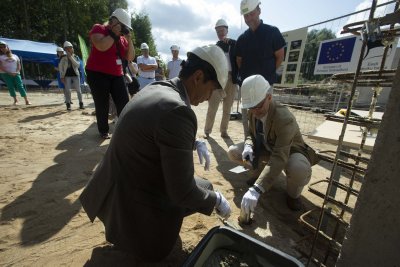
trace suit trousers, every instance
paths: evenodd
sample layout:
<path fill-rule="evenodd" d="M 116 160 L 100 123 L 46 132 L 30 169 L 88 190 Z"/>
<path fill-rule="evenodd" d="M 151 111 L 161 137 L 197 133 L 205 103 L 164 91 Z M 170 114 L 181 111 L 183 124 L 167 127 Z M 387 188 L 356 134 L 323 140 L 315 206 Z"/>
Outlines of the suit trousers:
<path fill-rule="evenodd" d="M 80 84 L 80 77 L 78 76 L 65 76 L 65 82 L 63 90 L 64 90 L 65 102 L 67 103 L 71 103 L 71 89 L 75 88 L 77 92 L 77 96 L 80 104 L 81 102 L 82 104 L 82 96 Z"/>
<path fill-rule="evenodd" d="M 284 169 L 286 176 L 287 180 L 287 191 L 288 195 L 292 198 L 296 198 L 300 197 L 302 191 L 305 185 L 307 185 L 310 180 L 312 171 L 310 162 L 308 161 L 307 157 L 300 153 L 292 153 L 289 157 Z M 249 162 L 243 162 L 242 158 L 242 154 L 244 147 L 244 143 L 239 143 L 239 144 L 230 146 L 228 150 L 228 155 L 229 159 L 233 161 L 250 169 L 253 168 Z M 260 156 L 258 169 L 254 170 L 254 174 L 258 176 L 262 171 L 269 161 L 270 153 L 263 148 Z M 269 185 L 268 188 L 263 188 L 266 190 L 270 189 L 274 181 L 269 181 L 267 184 Z"/>
<path fill-rule="evenodd" d="M 230 118 L 230 114 L 231 110 L 234 100 L 235 94 L 238 89 L 238 85 L 232 83 L 231 73 L 229 74 L 227 83 L 224 90 L 226 95 L 223 99 L 223 112 L 220 127 L 220 133 L 227 133 L 228 125 Z M 220 103 L 222 98 L 220 90 L 214 90 L 208 102 L 208 107 L 205 125 L 204 132 L 206 134 L 211 134 L 213 126 L 215 121 L 215 117 Z"/>

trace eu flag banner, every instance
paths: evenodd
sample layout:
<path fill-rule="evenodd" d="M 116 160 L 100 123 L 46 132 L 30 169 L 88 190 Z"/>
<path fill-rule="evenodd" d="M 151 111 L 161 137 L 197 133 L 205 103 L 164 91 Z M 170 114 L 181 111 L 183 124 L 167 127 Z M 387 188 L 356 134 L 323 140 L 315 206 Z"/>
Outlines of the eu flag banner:
<path fill-rule="evenodd" d="M 351 37 L 349 38 L 332 40 L 321 44 L 321 47 L 319 57 L 318 64 L 323 64 L 342 63 L 346 63 L 351 61 L 352 56 L 356 40 L 356 37 Z"/>

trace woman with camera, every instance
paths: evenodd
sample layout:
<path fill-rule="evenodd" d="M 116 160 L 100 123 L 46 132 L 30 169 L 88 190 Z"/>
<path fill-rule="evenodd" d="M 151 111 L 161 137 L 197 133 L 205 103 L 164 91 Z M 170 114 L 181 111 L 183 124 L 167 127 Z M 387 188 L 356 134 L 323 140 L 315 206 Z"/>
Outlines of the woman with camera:
<path fill-rule="evenodd" d="M 112 14 L 107 24 L 103 25 L 95 24 L 92 28 L 89 34 L 92 45 L 91 52 L 87 61 L 86 68 L 87 80 L 93 96 L 95 107 L 98 130 L 102 138 L 109 139 L 108 111 L 109 109 L 109 96 L 111 95 L 116 107 L 118 116 L 129 100 L 128 93 L 125 84 L 122 60 L 132 61 L 135 54 L 130 32 L 132 30 L 131 25 L 131 15 L 125 10 L 118 7 Z"/>

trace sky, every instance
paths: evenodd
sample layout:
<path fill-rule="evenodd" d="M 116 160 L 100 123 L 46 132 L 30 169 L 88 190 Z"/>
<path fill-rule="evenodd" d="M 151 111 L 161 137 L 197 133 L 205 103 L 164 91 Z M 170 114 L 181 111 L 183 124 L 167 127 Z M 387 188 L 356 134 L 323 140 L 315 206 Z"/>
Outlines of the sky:
<path fill-rule="evenodd" d="M 170 45 L 177 44 L 180 48 L 180 58 L 186 58 L 186 53 L 197 46 L 216 43 L 217 37 L 214 28 L 216 21 L 221 18 L 225 19 L 229 26 L 228 37 L 235 39 L 248 28 L 240 14 L 240 0 L 127 0 L 129 11 L 138 13 L 145 12 L 149 17 L 152 24 L 152 34 L 161 57 L 166 62 L 171 59 Z M 372 0 L 269 0 L 261 0 L 261 18 L 265 23 L 276 26 L 283 32 L 305 27 L 314 24 L 338 17 L 360 10 L 371 7 Z M 368 18 L 369 13 L 365 12 L 348 18 L 337 20 L 318 26 L 332 29 L 340 37 L 342 26 L 351 22 L 364 20 Z M 390 13 L 394 11 L 392 5 L 389 7 L 383 7 L 376 13 Z M 379 4 L 390 0 L 378 0 Z"/>

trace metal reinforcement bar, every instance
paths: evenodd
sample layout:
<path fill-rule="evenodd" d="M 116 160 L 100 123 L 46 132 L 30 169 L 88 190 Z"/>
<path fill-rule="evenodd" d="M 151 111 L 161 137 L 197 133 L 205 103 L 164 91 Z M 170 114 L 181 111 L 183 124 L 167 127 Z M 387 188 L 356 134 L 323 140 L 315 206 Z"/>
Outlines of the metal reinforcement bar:
<path fill-rule="evenodd" d="M 330 196 L 328 196 L 326 197 L 326 194 L 322 193 L 319 191 L 311 187 L 310 186 L 308 190 L 312 193 L 324 199 L 326 198 L 326 203 L 327 202 L 331 203 L 337 206 L 343 210 L 347 212 L 352 213 L 354 209 L 343 202 L 337 200 Z M 320 180 L 323 181 L 325 180 Z"/>
<path fill-rule="evenodd" d="M 371 71 L 364 71 L 359 73 L 361 74 L 357 76 L 357 86 L 373 86 L 390 87 L 392 86 L 396 69 L 389 69 L 391 70 Z M 351 83 L 354 81 L 355 73 L 343 73 L 341 74 L 336 74 L 332 75 L 331 80 L 338 82 L 345 83 Z"/>
<path fill-rule="evenodd" d="M 329 243 L 330 247 L 334 249 L 339 253 L 342 246 L 339 242 L 334 239 L 322 231 L 319 231 L 319 234 L 326 239 Z M 317 228 L 310 223 L 306 221 L 306 216 L 310 215 L 313 212 L 318 212 L 318 210 L 316 208 L 305 213 L 300 216 L 299 221 L 314 232 L 318 231 L 317 230 Z M 327 215 L 331 217 L 333 216 L 333 217 L 335 216 L 330 213 L 326 213 Z M 339 220 L 345 224 L 343 225 L 347 225 L 348 224 L 342 221 L 344 220 Z"/>
<path fill-rule="evenodd" d="M 340 155 L 351 159 L 353 160 L 357 160 L 364 163 L 368 164 L 369 162 L 369 158 L 364 157 L 352 154 L 348 152 L 342 150 L 341 152 L 340 150 Z M 328 150 L 324 150 L 322 151 L 318 151 L 318 155 L 321 156 L 321 154 L 326 154 L 330 153 L 335 154 L 336 152 L 337 151 Z"/>
<path fill-rule="evenodd" d="M 380 119 L 372 119 L 360 117 L 351 116 L 348 120 L 348 124 L 354 125 L 362 127 L 371 128 L 379 128 L 381 121 Z M 332 115 L 326 115 L 326 120 L 338 122 L 344 123 L 344 117 Z"/>
<path fill-rule="evenodd" d="M 340 159 L 338 159 L 336 163 L 338 164 L 336 165 L 347 169 L 353 171 L 357 172 L 361 174 L 365 174 L 366 170 L 366 169 L 357 165 L 350 163 L 347 162 Z M 328 156 L 322 155 L 319 154 L 319 157 L 323 160 L 330 163 L 334 163 L 335 159 L 332 158 Z"/>
<path fill-rule="evenodd" d="M 333 185 L 334 185 L 339 188 L 343 190 L 349 190 L 349 192 L 353 195 L 357 197 L 359 193 L 359 191 L 346 185 L 340 183 L 336 181 L 333 181 Z M 309 185 L 309 191 L 311 191 L 310 189 L 311 187 L 313 191 L 317 191 L 317 190 L 312 188 L 312 186 L 319 185 L 317 184 L 323 183 L 327 183 L 329 182 L 328 177 L 327 179 L 321 180 L 319 180 Z"/>

